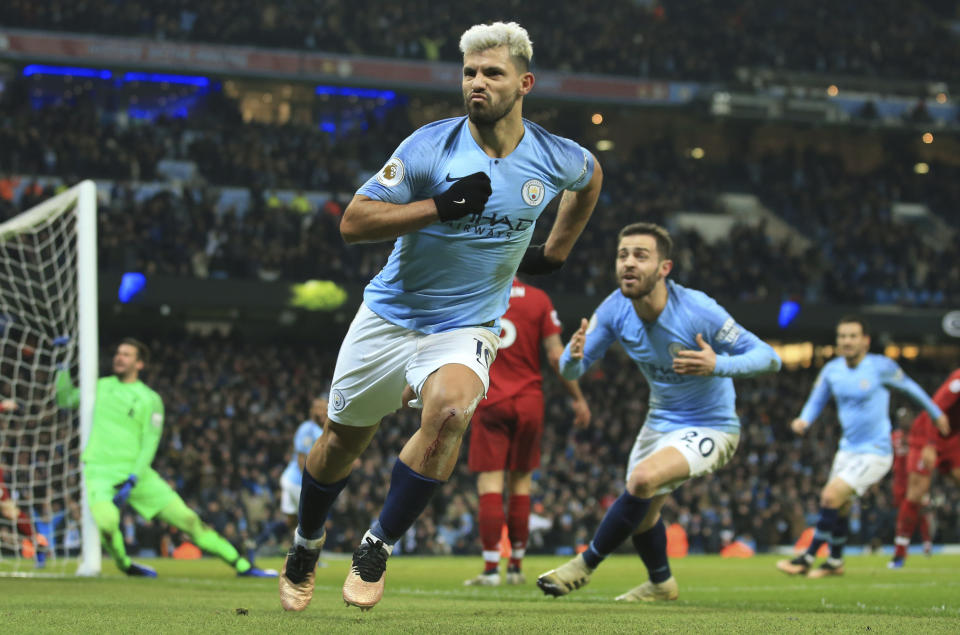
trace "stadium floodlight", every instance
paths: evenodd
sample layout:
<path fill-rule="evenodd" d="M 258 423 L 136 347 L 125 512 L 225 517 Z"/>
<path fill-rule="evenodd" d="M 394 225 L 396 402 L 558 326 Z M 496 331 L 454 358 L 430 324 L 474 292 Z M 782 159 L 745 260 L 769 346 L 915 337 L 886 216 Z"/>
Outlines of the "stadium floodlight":
<path fill-rule="evenodd" d="M 4 551 L 15 555 L 0 562 L 0 573 L 28 574 L 42 559 L 47 569 L 64 574 L 79 554 L 77 574 L 87 576 L 99 574 L 101 555 L 98 533 L 85 499 L 80 458 L 91 428 L 98 367 L 96 231 L 96 189 L 93 181 L 85 181 L 0 225 L 0 315 L 4 316 L 0 337 L 0 397 L 15 402 L 15 409 L 0 413 L 0 468 L 4 473 L 7 514 L 0 516 L 0 540 L 15 542 L 12 546 L 4 544 Z M 54 376 L 58 368 L 71 367 L 81 389 L 79 411 L 57 408 Z M 30 557 L 27 548 L 29 544 L 45 558 Z M 10 509 L 22 514 L 19 521 L 8 519 Z"/>

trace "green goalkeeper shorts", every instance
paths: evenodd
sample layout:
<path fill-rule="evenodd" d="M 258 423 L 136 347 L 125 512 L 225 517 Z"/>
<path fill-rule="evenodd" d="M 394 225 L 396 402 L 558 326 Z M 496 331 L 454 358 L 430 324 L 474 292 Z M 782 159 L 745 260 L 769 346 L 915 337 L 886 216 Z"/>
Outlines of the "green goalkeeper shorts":
<path fill-rule="evenodd" d="M 147 519 L 152 519 L 171 502 L 178 497 L 177 493 L 164 481 L 156 471 L 150 468 L 141 477 L 132 490 L 128 502 L 138 514 Z M 105 470 L 87 465 L 84 469 L 84 478 L 90 506 L 100 502 L 111 502 L 117 491 L 117 486 L 123 483 L 129 475 L 122 475 L 113 470 Z"/>

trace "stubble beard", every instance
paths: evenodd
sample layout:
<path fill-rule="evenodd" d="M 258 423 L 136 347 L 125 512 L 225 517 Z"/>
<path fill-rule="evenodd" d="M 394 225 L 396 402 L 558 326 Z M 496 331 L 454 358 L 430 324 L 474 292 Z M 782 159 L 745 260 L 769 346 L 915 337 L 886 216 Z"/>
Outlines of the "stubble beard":
<path fill-rule="evenodd" d="M 644 298 L 652 292 L 656 286 L 657 280 L 656 276 L 651 276 L 649 281 L 645 278 L 637 278 L 636 282 L 638 286 L 635 290 L 631 291 L 624 289 L 623 282 L 620 283 L 621 291 L 624 296 L 633 300 L 638 300 Z"/>
<path fill-rule="evenodd" d="M 490 110 L 483 110 L 474 106 L 470 100 L 471 93 L 465 96 L 464 103 L 467 114 L 471 122 L 478 126 L 485 127 L 492 127 L 509 113 L 513 108 L 518 98 L 516 95 L 509 102 L 505 102 L 498 107 L 490 106 L 489 97 L 485 104 Z"/>

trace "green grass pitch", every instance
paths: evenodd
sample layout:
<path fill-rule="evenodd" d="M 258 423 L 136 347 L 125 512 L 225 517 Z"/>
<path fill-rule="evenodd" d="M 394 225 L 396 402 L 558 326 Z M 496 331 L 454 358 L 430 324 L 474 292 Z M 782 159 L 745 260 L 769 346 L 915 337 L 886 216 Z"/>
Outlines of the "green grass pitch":
<path fill-rule="evenodd" d="M 928 558 L 913 556 L 902 571 L 888 571 L 883 556 L 850 557 L 845 576 L 820 580 L 787 577 L 774 569 L 774 555 L 734 561 L 700 555 L 671 562 L 680 586 L 680 599 L 675 603 L 648 605 L 614 603 L 611 598 L 643 581 L 643 567 L 637 558 L 614 555 L 598 570 L 588 586 L 563 598 L 545 598 L 532 581 L 537 574 L 565 561 L 562 557 L 528 557 L 525 563 L 528 584 L 516 587 L 463 587 L 463 580 L 479 572 L 480 558 L 396 557 L 389 561 L 385 598 L 367 614 L 343 604 L 339 591 L 350 562 L 344 559 L 329 560 L 327 567 L 318 569 L 316 592 L 311 606 L 301 614 L 285 614 L 279 606 L 275 580 L 235 578 L 228 567 L 210 558 L 197 561 L 145 560 L 159 570 L 159 579 L 131 579 L 121 576 L 109 561 L 104 562 L 104 573 L 99 579 L 0 577 L 0 632 L 141 633 L 223 632 L 292 633 L 581 633 L 804 633 L 808 632 L 879 633 L 960 633 L 960 556 L 941 555 Z M 279 568 L 279 559 L 263 559 L 257 564 Z"/>

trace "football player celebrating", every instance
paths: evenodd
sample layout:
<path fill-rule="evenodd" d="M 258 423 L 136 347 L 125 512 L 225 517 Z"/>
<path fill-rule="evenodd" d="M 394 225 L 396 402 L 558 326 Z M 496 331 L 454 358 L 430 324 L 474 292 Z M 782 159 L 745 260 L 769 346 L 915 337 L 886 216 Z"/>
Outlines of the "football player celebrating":
<path fill-rule="evenodd" d="M 649 572 L 649 580 L 615 598 L 621 602 L 676 600 L 679 587 L 669 568 L 666 546 L 666 530 L 659 513 L 668 495 L 688 480 L 712 473 L 727 463 L 735 452 L 739 439 L 740 425 L 735 406 L 735 393 L 732 379 L 780 370 L 781 362 L 774 350 L 740 325 L 709 296 L 666 280 L 672 268 L 672 240 L 666 229 L 651 223 L 634 223 L 620 230 L 615 269 L 620 288 L 606 298 L 588 322 L 585 318 L 567 346 L 560 361 L 561 373 L 569 379 L 580 377 L 617 340 L 636 363 L 650 387 L 649 410 L 635 442 L 626 472 L 626 491 L 609 507 L 586 551 L 561 566 L 541 575 L 536 583 L 546 595 L 563 596 L 585 585 L 601 562 L 629 537 Z"/>
<path fill-rule="evenodd" d="M 422 408 L 420 427 L 399 452 L 381 513 L 357 547 L 341 594 L 347 604 L 370 610 L 382 597 L 387 560 L 395 543 L 424 511 L 432 494 L 452 473 L 467 425 L 488 388 L 489 366 L 497 353 L 500 325 L 515 272 L 547 273 L 561 267 L 591 215 L 600 191 L 602 174 L 592 154 L 574 142 L 552 134 L 522 117 L 523 100 L 536 83 L 529 67 L 533 49 L 526 31 L 514 22 L 471 26 L 460 39 L 463 61 L 462 90 L 467 116 L 429 123 L 404 140 L 382 169 L 361 188 L 344 212 L 339 230 L 348 243 L 396 240 L 384 269 L 366 287 L 362 304 L 340 348 L 331 389 L 328 428 L 307 457 L 300 498 L 298 529 L 280 577 L 281 605 L 288 610 L 305 610 L 312 596 L 316 563 L 324 540 L 324 523 L 357 458 L 366 449 L 383 416 L 394 411 L 406 384 L 413 388 L 415 405 Z M 535 222 L 553 196 L 563 193 L 552 229 L 543 245 L 529 246 Z"/>
<path fill-rule="evenodd" d="M 842 430 L 842 437 L 826 484 L 821 492 L 819 517 L 813 539 L 806 552 L 791 560 L 781 560 L 775 566 L 788 575 L 807 575 L 813 579 L 843 574 L 843 553 L 849 528 L 849 513 L 854 495 L 861 496 L 868 488 L 882 479 L 890 469 L 893 462 L 889 408 L 890 389 L 901 391 L 930 413 L 933 419 L 946 421 L 944 415 L 919 385 L 907 376 L 894 361 L 882 355 L 869 354 L 870 337 L 866 322 L 859 317 L 849 316 L 840 319 L 836 329 L 836 347 L 839 355 L 824 365 L 799 416 L 791 422 L 791 428 L 797 435 L 803 435 L 822 410 L 830 396 L 834 397 Z M 818 550 L 825 542 L 830 544 L 830 555 L 818 569 L 811 569 Z"/>

